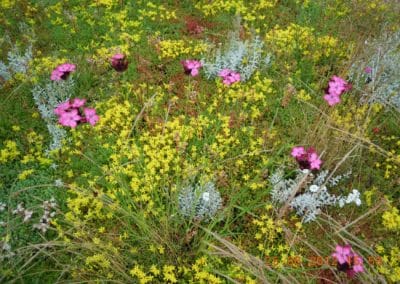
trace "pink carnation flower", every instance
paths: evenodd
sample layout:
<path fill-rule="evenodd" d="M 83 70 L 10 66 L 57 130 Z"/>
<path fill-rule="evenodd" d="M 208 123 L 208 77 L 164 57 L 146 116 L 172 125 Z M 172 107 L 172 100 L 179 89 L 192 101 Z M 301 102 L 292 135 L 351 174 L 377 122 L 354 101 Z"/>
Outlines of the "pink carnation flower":
<path fill-rule="evenodd" d="M 350 84 L 340 77 L 338 76 L 333 76 L 330 80 L 328 84 L 324 98 L 330 106 L 333 106 L 339 103 L 340 103 L 340 96 L 345 92 L 351 89 L 351 84 Z"/>
<path fill-rule="evenodd" d="M 340 96 L 336 95 L 328 94 L 326 94 L 325 93 L 324 98 L 330 106 L 333 106 L 339 103 L 340 103 L 341 99 L 340 101 Z"/>
<path fill-rule="evenodd" d="M 335 251 L 332 255 L 332 257 L 336 259 L 338 264 L 337 267 L 339 271 L 341 271 L 346 272 L 347 276 L 351 278 L 352 278 L 358 273 L 360 273 L 364 271 L 363 263 L 363 259 L 356 253 L 354 252 L 349 244 L 343 246 L 337 245 Z"/>
<path fill-rule="evenodd" d="M 223 79 L 223 83 L 228 86 L 232 84 L 241 80 L 241 78 L 240 73 L 234 71 L 229 69 L 222 69 L 217 75 Z"/>
<path fill-rule="evenodd" d="M 78 123 L 82 118 L 78 113 L 78 110 L 76 109 L 72 109 L 71 111 L 65 112 L 61 114 L 59 119 L 59 123 L 64 126 L 68 126 L 74 128 L 76 127 Z"/>
<path fill-rule="evenodd" d="M 124 54 L 118 53 L 111 57 L 111 66 L 118 72 L 122 72 L 126 70 L 127 70 L 128 66 L 129 63 Z"/>
<path fill-rule="evenodd" d="M 301 169 L 319 170 L 322 164 L 322 160 L 319 157 L 315 150 L 311 147 L 307 149 L 307 152 L 304 147 L 300 146 L 292 148 L 291 155 L 295 158 L 299 165 Z"/>
<path fill-rule="evenodd" d="M 84 111 L 86 121 L 90 123 L 93 127 L 96 124 L 99 119 L 99 117 L 96 113 L 95 109 L 91 108 L 85 108 Z"/>
<path fill-rule="evenodd" d="M 54 81 L 65 80 L 68 78 L 69 74 L 75 71 L 76 69 L 76 65 L 68 63 L 64 63 L 56 67 L 52 72 L 50 79 Z"/>
<path fill-rule="evenodd" d="M 364 72 L 368 74 L 372 74 L 372 68 L 370 66 L 366 66 L 368 67 L 365 67 Z"/>
<path fill-rule="evenodd" d="M 59 105 L 54 109 L 54 113 L 58 115 L 59 116 L 61 115 L 68 110 L 71 106 L 70 102 L 68 101 L 63 103 L 62 103 Z"/>
<path fill-rule="evenodd" d="M 86 99 L 82 99 L 76 98 L 73 100 L 73 104 L 72 102 L 71 107 L 75 108 L 79 108 L 83 106 L 84 106 L 85 102 L 86 104 Z"/>
<path fill-rule="evenodd" d="M 294 147 L 291 152 L 291 155 L 295 158 L 297 158 L 305 154 L 306 152 L 304 148 L 305 147 L 299 146 L 298 147 Z"/>
<path fill-rule="evenodd" d="M 338 262 L 339 264 L 343 264 L 349 261 L 349 257 L 351 256 L 351 247 L 352 246 L 348 245 L 343 246 L 337 245 L 335 251 L 332 255 Z"/>
<path fill-rule="evenodd" d="M 86 99 L 75 98 L 75 99 L 62 103 L 55 108 L 54 112 L 59 118 L 59 123 L 64 126 L 68 126 L 74 128 L 79 124 L 87 122 L 94 126 L 100 118 L 96 113 L 95 109 L 91 108 L 83 108 L 86 102 Z"/>
<path fill-rule="evenodd" d="M 201 62 L 196 60 L 183 60 L 179 63 L 181 63 L 184 69 L 185 74 L 190 75 L 194 77 L 198 75 L 199 74 L 199 70 L 202 66 Z"/>

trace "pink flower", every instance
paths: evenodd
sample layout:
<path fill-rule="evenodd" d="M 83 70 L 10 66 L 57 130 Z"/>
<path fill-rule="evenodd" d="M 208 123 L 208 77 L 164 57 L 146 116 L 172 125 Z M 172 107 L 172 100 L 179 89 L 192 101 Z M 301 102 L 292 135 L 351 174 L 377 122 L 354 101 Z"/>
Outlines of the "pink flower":
<path fill-rule="evenodd" d="M 343 78 L 337 76 L 333 76 L 330 80 L 328 84 L 324 98 L 328 103 L 331 106 L 338 104 L 341 100 L 340 101 L 340 96 L 345 92 L 351 89 L 351 84 L 347 83 Z"/>
<path fill-rule="evenodd" d="M 332 257 L 336 259 L 338 263 L 337 267 L 339 271 L 341 271 L 346 272 L 346 273 L 349 278 L 353 278 L 357 273 L 360 273 L 364 271 L 363 262 L 363 260 L 358 254 L 354 252 L 349 244 L 348 244 L 344 246 L 337 245 L 335 251 L 332 255 Z"/>
<path fill-rule="evenodd" d="M 308 160 L 310 164 L 310 168 L 311 170 L 316 169 L 314 170 L 319 170 L 322 163 L 322 162 L 319 157 L 316 153 L 311 153 Z"/>
<path fill-rule="evenodd" d="M 190 75 L 194 77 L 198 75 L 199 74 L 199 70 L 202 66 L 201 62 L 196 60 L 183 60 L 179 63 L 181 63 L 184 69 L 185 74 Z"/>
<path fill-rule="evenodd" d="M 307 151 L 301 146 L 296 147 L 292 148 L 291 155 L 295 158 L 299 165 L 301 169 L 319 170 L 321 166 L 322 162 L 315 150 L 311 147 L 307 149 Z"/>
<path fill-rule="evenodd" d="M 337 95 L 327 94 L 324 97 L 324 98 L 330 106 L 336 105 L 336 104 L 340 103 L 341 99 L 340 101 L 340 96 Z"/>
<path fill-rule="evenodd" d="M 76 127 L 78 123 L 82 118 L 78 113 L 78 111 L 77 109 L 73 109 L 68 112 L 65 112 L 61 114 L 59 119 L 59 123 L 64 126 L 68 126 L 74 128 Z"/>
<path fill-rule="evenodd" d="M 293 147 L 291 153 L 291 155 L 295 158 L 299 157 L 305 154 L 306 153 L 304 147 L 300 146 L 296 147 Z"/>
<path fill-rule="evenodd" d="M 349 261 L 349 257 L 351 256 L 351 246 L 349 245 L 342 246 L 338 245 L 337 244 L 335 252 L 331 255 L 338 261 L 339 264 L 343 264 Z"/>
<path fill-rule="evenodd" d="M 59 118 L 59 123 L 64 126 L 68 126 L 74 128 L 79 124 L 87 122 L 94 126 L 100 118 L 96 113 L 95 109 L 91 108 L 85 108 L 82 110 L 86 102 L 86 99 L 75 98 L 63 103 L 62 103 L 55 108 L 54 112 Z"/>
<path fill-rule="evenodd" d="M 96 113 L 95 109 L 91 108 L 85 108 L 84 111 L 86 121 L 90 123 L 93 127 L 96 124 L 99 119 L 99 117 Z"/>
<path fill-rule="evenodd" d="M 50 79 L 54 81 L 65 80 L 68 78 L 69 74 L 75 71 L 76 69 L 76 65 L 68 63 L 64 63 L 56 67 L 52 72 Z"/>
<path fill-rule="evenodd" d="M 241 78 L 240 73 L 234 71 L 229 69 L 222 69 L 217 75 L 223 79 L 223 83 L 228 86 L 232 84 L 241 80 Z"/>
<path fill-rule="evenodd" d="M 127 70 L 128 66 L 129 63 L 124 54 L 118 53 L 114 55 L 113 55 L 111 59 L 111 66 L 118 72 L 122 72 L 126 70 Z"/>
<path fill-rule="evenodd" d="M 71 106 L 70 102 L 68 101 L 63 103 L 62 103 L 59 105 L 54 109 L 54 113 L 58 115 L 59 116 L 61 115 L 68 110 Z"/>
<path fill-rule="evenodd" d="M 368 67 L 365 67 L 364 72 L 368 74 L 371 74 L 372 72 L 372 68 L 370 66 L 366 66 Z"/>
<path fill-rule="evenodd" d="M 329 93 L 329 94 L 334 95 L 340 96 L 345 89 L 345 84 L 339 81 L 331 81 L 328 83 Z"/>
<path fill-rule="evenodd" d="M 84 106 L 85 102 L 86 104 L 86 99 L 82 99 L 76 98 L 73 100 L 73 104 L 72 102 L 71 107 L 75 108 L 79 108 L 83 106 Z"/>

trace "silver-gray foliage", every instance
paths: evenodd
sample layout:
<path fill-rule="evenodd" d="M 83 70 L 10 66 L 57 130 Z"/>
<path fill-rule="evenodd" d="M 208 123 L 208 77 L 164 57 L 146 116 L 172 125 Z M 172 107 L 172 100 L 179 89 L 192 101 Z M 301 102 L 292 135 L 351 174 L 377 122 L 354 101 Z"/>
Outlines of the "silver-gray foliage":
<path fill-rule="evenodd" d="M 271 55 L 263 55 L 263 51 L 264 43 L 257 35 L 248 40 L 242 41 L 239 36 L 239 31 L 230 33 L 228 47 L 219 47 L 215 52 L 211 58 L 202 58 L 201 60 L 204 72 L 208 79 L 215 78 L 222 69 L 229 69 L 240 73 L 242 82 L 248 80 L 257 69 L 263 65 L 265 66 L 269 65 L 271 59 Z"/>
<path fill-rule="evenodd" d="M 178 200 L 179 210 L 182 215 L 188 218 L 193 218 L 197 220 L 201 220 L 208 221 L 215 215 L 222 205 L 222 199 L 213 182 L 208 182 L 203 185 L 199 184 L 191 185 L 184 187 L 180 192 L 178 196 Z"/>
<path fill-rule="evenodd" d="M 58 125 L 56 116 L 54 110 L 59 104 L 65 102 L 70 99 L 73 94 L 74 90 L 75 82 L 71 77 L 69 79 L 61 81 L 47 83 L 44 87 L 37 85 L 33 88 L 32 93 L 35 103 L 37 106 L 43 120 L 46 122 L 48 130 L 52 138 L 52 141 L 49 147 L 49 151 L 54 150 L 61 148 L 62 142 L 66 136 L 67 132 Z"/>
<path fill-rule="evenodd" d="M 353 84 L 356 88 L 363 91 L 361 99 L 362 103 L 372 103 L 376 102 L 399 111 L 400 111 L 400 30 L 391 34 L 384 33 L 379 39 L 369 42 L 365 42 L 365 55 L 353 64 L 350 70 L 349 74 Z M 366 73 L 366 68 L 371 69 Z"/>
<path fill-rule="evenodd" d="M 6 81 L 11 79 L 13 75 L 17 73 L 26 74 L 28 70 L 29 64 L 32 59 L 32 47 L 30 44 L 23 55 L 20 51 L 14 44 L 12 48 L 8 53 L 7 56 L 8 65 L 2 61 L 0 61 L 0 76 Z"/>
<path fill-rule="evenodd" d="M 361 203 L 358 190 L 354 189 L 348 196 L 334 195 L 329 192 L 327 186 L 335 186 L 342 180 L 347 178 L 350 176 L 350 172 L 343 175 L 339 175 L 334 177 L 328 178 L 329 171 L 320 171 L 315 177 L 309 170 L 297 170 L 295 179 L 285 179 L 282 170 L 277 170 L 270 178 L 270 182 L 273 186 L 271 193 L 274 202 L 285 203 L 289 200 L 292 193 L 296 190 L 301 193 L 296 195 L 290 202 L 290 206 L 295 210 L 298 215 L 303 216 L 303 221 L 306 222 L 314 221 L 316 219 L 317 215 L 321 213 L 321 209 L 326 206 L 338 206 L 342 207 L 346 204 L 355 203 L 358 207 Z M 308 181 L 301 187 L 300 182 L 306 180 Z"/>

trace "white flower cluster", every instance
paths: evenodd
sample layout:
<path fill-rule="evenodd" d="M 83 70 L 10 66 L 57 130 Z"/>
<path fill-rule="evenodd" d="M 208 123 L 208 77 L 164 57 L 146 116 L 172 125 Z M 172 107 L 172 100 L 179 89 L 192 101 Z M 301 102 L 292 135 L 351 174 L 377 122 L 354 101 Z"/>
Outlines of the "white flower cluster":
<path fill-rule="evenodd" d="M 208 79 L 216 77 L 221 70 L 225 69 L 229 69 L 240 73 L 242 82 L 248 80 L 255 71 L 262 65 L 268 66 L 271 60 L 271 56 L 269 55 L 263 57 L 263 51 L 264 43 L 258 36 L 254 36 L 251 40 L 242 41 L 239 36 L 240 22 L 238 23 L 235 32 L 230 33 L 228 46 L 224 49 L 218 47 L 213 59 L 208 59 L 204 58 L 201 60 L 205 74 Z"/>
<path fill-rule="evenodd" d="M 13 257 L 15 254 L 15 253 L 11 251 L 11 246 L 8 242 L 4 241 L 0 241 L 0 261 L 4 260 L 4 259 Z"/>
<path fill-rule="evenodd" d="M 2 202 L 0 202 L 0 212 L 3 212 L 6 208 L 6 203 Z"/>
<path fill-rule="evenodd" d="M 186 217 L 193 218 L 199 220 L 203 220 L 207 221 L 211 219 L 217 212 L 221 208 L 222 200 L 219 192 L 217 191 L 213 182 L 208 182 L 203 185 L 197 184 L 194 186 L 190 185 L 183 188 L 179 194 L 178 198 L 178 202 L 180 213 Z"/>
<path fill-rule="evenodd" d="M 48 229 L 50 227 L 50 223 L 52 219 L 56 214 L 57 204 L 54 198 L 52 198 L 48 201 L 44 201 L 41 207 L 45 210 L 41 218 L 39 223 L 33 225 L 33 228 L 42 231 L 42 233 L 45 233 Z"/>
<path fill-rule="evenodd" d="M 24 223 L 30 220 L 32 216 L 33 212 L 32 210 L 28 210 L 24 208 L 22 203 L 19 203 L 17 206 L 17 208 L 11 212 L 15 215 L 21 215 L 23 217 L 23 221 Z"/>
<path fill-rule="evenodd" d="M 275 202 L 284 203 L 289 199 L 293 192 L 297 190 L 298 192 L 290 202 L 290 206 L 295 210 L 297 214 L 304 217 L 304 222 L 309 222 L 315 220 L 317 215 L 321 213 L 321 209 L 325 206 L 338 206 L 342 207 L 346 204 L 354 203 L 358 206 L 361 205 L 360 193 L 355 189 L 347 196 L 337 196 L 329 193 L 327 186 L 335 186 L 342 180 L 349 177 L 351 173 L 350 172 L 345 174 L 330 178 L 326 180 L 329 173 L 328 171 L 322 171 L 315 177 L 309 170 L 297 171 L 295 179 L 284 179 L 282 170 L 279 170 L 271 176 L 270 181 L 273 186 L 273 188 L 271 192 L 272 198 Z M 302 185 L 300 185 L 301 181 L 307 181 Z"/>

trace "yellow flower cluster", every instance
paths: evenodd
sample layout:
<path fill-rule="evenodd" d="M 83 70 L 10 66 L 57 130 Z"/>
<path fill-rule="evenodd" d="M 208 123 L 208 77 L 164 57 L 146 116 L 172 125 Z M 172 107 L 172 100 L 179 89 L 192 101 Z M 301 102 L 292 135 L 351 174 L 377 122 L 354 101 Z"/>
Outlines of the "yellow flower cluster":
<path fill-rule="evenodd" d="M 390 208 L 390 210 L 384 212 L 382 216 L 382 223 L 386 229 L 393 231 L 400 231 L 400 218 L 399 209 L 393 206 L 393 207 Z"/>
<path fill-rule="evenodd" d="M 385 251 L 385 249 L 381 246 L 380 245 L 377 249 L 382 257 L 383 264 L 378 266 L 377 268 L 380 273 L 386 276 L 390 283 L 398 283 L 400 280 L 400 249 L 396 246 L 392 247 L 389 249 Z"/>
<path fill-rule="evenodd" d="M 139 20 L 142 21 L 145 19 L 149 19 L 153 21 L 156 21 L 177 20 L 176 11 L 170 8 L 167 9 L 164 5 L 158 4 L 160 5 L 157 5 L 150 1 L 144 1 L 147 2 L 144 9 L 139 9 L 138 12 L 140 16 L 139 15 Z"/>
<path fill-rule="evenodd" d="M 43 135 L 37 134 L 37 133 L 33 131 L 29 133 L 28 133 L 26 138 L 28 143 L 29 147 L 25 152 L 25 155 L 22 157 L 21 162 L 22 164 L 26 164 L 34 162 L 38 162 L 39 164 L 43 166 L 47 166 L 51 164 L 52 160 L 50 158 L 46 157 L 44 149 L 44 139 Z"/>
<path fill-rule="evenodd" d="M 259 22 L 263 23 L 262 27 L 266 27 L 266 16 L 270 14 L 272 9 L 276 5 L 277 1 L 275 0 L 257 0 L 253 1 L 237 0 L 217 0 L 212 2 L 208 1 L 201 0 L 196 4 L 196 8 L 202 11 L 206 16 L 210 16 L 215 15 L 222 12 L 233 13 L 236 15 L 240 15 L 244 21 L 246 27 L 250 27 L 253 24 Z M 256 28 L 256 32 L 260 32 L 260 28 Z"/>
<path fill-rule="evenodd" d="M 265 40 L 268 46 L 270 46 L 278 56 L 291 57 L 300 55 L 303 57 L 308 58 L 315 63 L 324 58 L 332 56 L 342 57 L 346 54 L 342 51 L 338 40 L 331 36 L 320 36 L 316 35 L 315 30 L 312 28 L 291 23 L 287 28 L 282 28 L 278 25 L 266 34 Z"/>
<path fill-rule="evenodd" d="M 4 141 L 4 148 L 0 150 L 0 163 L 5 163 L 9 161 L 13 161 L 15 159 L 21 154 L 19 150 L 18 149 L 16 142 L 11 140 L 8 140 Z"/>
<path fill-rule="evenodd" d="M 355 104 L 346 105 L 346 107 L 340 108 L 334 108 L 330 114 L 330 118 L 331 118 L 335 126 L 343 130 L 353 134 L 357 136 L 363 136 L 371 120 L 368 116 L 368 112 L 369 106 L 367 105 L 359 106 Z"/>
<path fill-rule="evenodd" d="M 267 213 L 271 213 L 272 205 L 267 204 L 265 208 L 267 212 L 259 218 L 252 221 L 252 224 L 255 225 L 256 230 L 255 239 L 258 243 L 258 249 L 261 253 L 261 255 L 267 258 L 267 264 L 273 267 L 277 268 L 281 268 L 288 263 L 290 258 L 294 257 L 294 253 L 290 251 L 289 245 L 285 241 L 284 234 L 282 226 L 283 226 L 285 222 L 281 220 L 275 220 Z"/>
<path fill-rule="evenodd" d="M 400 141 L 398 137 L 394 136 L 382 136 L 382 138 L 384 142 L 389 144 L 390 148 L 387 152 L 387 156 L 384 161 L 385 162 L 378 162 L 374 165 L 378 168 L 382 168 L 385 170 L 384 175 L 384 179 L 388 179 L 392 177 L 397 174 L 400 163 Z"/>
<path fill-rule="evenodd" d="M 209 47 L 208 44 L 201 42 L 197 42 L 185 40 L 162 40 L 158 43 L 159 53 L 159 58 L 162 59 L 168 58 L 173 59 L 177 58 L 181 56 L 189 56 L 192 58 L 198 55 L 207 51 Z"/>
<path fill-rule="evenodd" d="M 8 0 L 2 0 L 0 4 L 0 7 L 4 9 L 9 9 L 13 7 L 15 3 L 14 1 Z"/>
<path fill-rule="evenodd" d="M 33 174 L 34 170 L 35 169 L 27 169 L 29 170 L 25 170 L 21 172 L 18 176 L 19 181 L 20 180 L 24 180 L 32 174 Z"/>
<path fill-rule="evenodd" d="M 168 283 L 177 283 L 183 281 L 187 281 L 184 283 L 197 283 L 204 284 L 208 283 L 213 284 L 217 284 L 224 283 L 222 279 L 209 272 L 210 267 L 207 260 L 209 260 L 204 256 L 195 260 L 192 266 L 182 265 L 178 267 L 173 265 L 164 265 L 159 267 L 159 268 L 155 265 L 151 265 L 147 273 L 141 265 L 136 265 L 130 270 L 130 274 L 137 279 L 139 283 L 153 283 L 157 282 Z M 250 281 L 245 283 L 251 283 Z"/>

